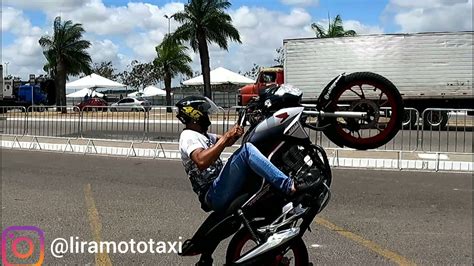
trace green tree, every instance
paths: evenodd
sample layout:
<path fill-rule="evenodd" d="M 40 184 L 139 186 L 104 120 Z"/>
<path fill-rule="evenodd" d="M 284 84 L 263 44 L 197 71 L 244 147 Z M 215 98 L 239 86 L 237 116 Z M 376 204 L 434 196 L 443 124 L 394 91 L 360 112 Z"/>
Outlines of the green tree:
<path fill-rule="evenodd" d="M 112 62 L 110 61 L 104 62 L 96 63 L 94 63 L 92 70 L 92 72 L 97 74 L 103 77 L 110 79 L 114 79 L 117 77 L 116 70 L 113 66 Z"/>
<path fill-rule="evenodd" d="M 311 28 L 315 31 L 317 39 L 318 38 L 323 38 L 344 37 L 348 37 L 355 36 L 358 34 L 353 30 L 347 30 L 347 31 L 344 29 L 342 20 L 340 16 L 341 15 L 337 15 L 333 21 L 329 20 L 328 25 L 328 29 L 326 30 L 323 26 L 316 23 L 311 23 Z"/>
<path fill-rule="evenodd" d="M 285 51 L 283 47 L 280 47 L 275 50 L 277 56 L 278 57 L 274 58 L 274 62 L 278 64 L 279 65 L 283 66 L 285 61 Z"/>
<path fill-rule="evenodd" d="M 172 80 L 175 76 L 179 74 L 183 74 L 187 76 L 191 76 L 193 74 L 192 69 L 189 64 L 193 61 L 186 53 L 187 49 L 188 48 L 172 39 L 167 35 L 160 45 L 156 46 L 156 50 L 157 56 L 154 60 L 154 65 L 163 76 L 165 86 L 166 94 L 166 102 L 167 106 L 171 106 L 171 86 Z"/>
<path fill-rule="evenodd" d="M 253 79 L 255 80 L 258 75 L 259 71 L 260 71 L 260 67 L 259 65 L 254 63 L 251 69 L 244 73 L 243 75 L 251 79 Z"/>
<path fill-rule="evenodd" d="M 160 81 L 162 75 L 159 71 L 153 64 L 152 62 L 142 63 L 137 60 L 133 60 L 129 66 L 127 67 L 132 69 L 129 71 L 126 70 L 121 73 L 117 75 L 121 82 L 126 85 L 138 89 L 143 89 L 149 85 L 153 85 Z"/>
<path fill-rule="evenodd" d="M 43 69 L 47 74 L 50 78 L 55 79 L 56 75 L 56 63 L 53 51 L 48 53 L 43 53 L 46 58 L 46 62 L 47 61 L 43 67 Z"/>
<path fill-rule="evenodd" d="M 89 75 L 91 72 L 91 58 L 86 50 L 91 46 L 90 42 L 83 39 L 84 30 L 81 24 L 75 24 L 70 20 L 62 22 L 60 15 L 54 19 L 53 36 L 46 35 L 40 38 L 39 43 L 43 48 L 43 53 L 48 61 L 44 68 L 54 79 L 57 93 L 56 100 L 56 104 L 62 106 L 66 106 L 66 81 L 69 75 L 76 76 L 82 73 Z M 66 108 L 62 108 L 62 112 L 66 112 Z"/>
<path fill-rule="evenodd" d="M 203 74 L 204 84 L 204 95 L 211 98 L 210 71 L 210 64 L 208 44 L 215 43 L 224 50 L 228 50 L 228 40 L 234 41 L 240 43 L 240 36 L 238 31 L 232 24 L 232 18 L 224 11 L 232 5 L 228 0 L 190 0 L 185 6 L 183 11 L 175 14 L 174 19 L 181 24 L 174 33 L 173 37 L 180 41 L 188 41 L 195 52 L 198 51 L 200 56 L 201 68 Z"/>

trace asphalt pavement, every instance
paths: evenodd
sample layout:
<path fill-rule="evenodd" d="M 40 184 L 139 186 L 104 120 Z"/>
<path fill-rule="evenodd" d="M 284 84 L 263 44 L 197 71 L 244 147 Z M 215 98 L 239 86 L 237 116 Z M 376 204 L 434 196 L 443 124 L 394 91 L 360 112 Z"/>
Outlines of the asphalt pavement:
<path fill-rule="evenodd" d="M 111 264 L 116 265 L 192 265 L 198 257 L 180 257 L 174 254 L 72 254 L 64 254 L 63 258 L 54 258 L 49 250 L 55 238 L 75 239 L 86 241 L 98 240 L 107 241 L 150 241 L 176 241 L 190 237 L 207 215 L 201 210 L 180 162 L 176 161 L 105 157 L 39 152 L 2 150 L 2 227 L 31 225 L 39 227 L 45 233 L 45 265 Z M 457 264 L 472 265 L 472 174 L 352 170 L 334 169 L 333 199 L 312 226 L 313 232 L 305 234 L 305 241 L 308 246 L 311 261 L 317 265 L 340 265 L 344 264 L 383 265 L 403 264 L 438 265 Z M 215 254 L 216 265 L 222 265 L 227 241 L 223 242 Z M 25 247 L 19 247 L 19 253 L 25 253 Z"/>

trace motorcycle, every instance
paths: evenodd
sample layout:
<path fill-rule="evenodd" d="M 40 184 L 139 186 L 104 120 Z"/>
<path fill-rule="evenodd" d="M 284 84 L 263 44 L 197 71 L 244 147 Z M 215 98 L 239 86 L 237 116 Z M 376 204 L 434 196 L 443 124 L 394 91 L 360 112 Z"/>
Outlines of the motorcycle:
<path fill-rule="evenodd" d="M 244 189 L 225 211 L 211 213 L 192 238 L 184 242 L 180 255 L 187 256 L 202 254 L 210 257 L 220 242 L 233 235 L 226 252 L 226 265 L 309 265 L 308 251 L 302 237 L 314 219 L 327 205 L 331 197 L 332 174 L 326 153 L 323 148 L 311 142 L 306 129 L 322 131 L 332 141 L 338 145 L 358 149 L 372 149 L 385 144 L 393 138 L 401 127 L 403 118 L 403 102 L 400 94 L 394 85 L 387 79 L 377 74 L 368 72 L 360 72 L 347 75 L 343 73 L 332 80 L 323 90 L 315 104 L 301 104 L 302 93 L 299 89 L 286 85 L 271 87 L 262 92 L 259 96 L 239 111 L 238 123 L 242 126 L 250 126 L 242 138 L 242 144 L 249 142 L 258 148 L 279 169 L 293 179 L 297 185 L 310 184 L 310 188 L 303 193 L 292 196 L 283 195 L 260 177 L 256 176 L 248 178 Z"/>

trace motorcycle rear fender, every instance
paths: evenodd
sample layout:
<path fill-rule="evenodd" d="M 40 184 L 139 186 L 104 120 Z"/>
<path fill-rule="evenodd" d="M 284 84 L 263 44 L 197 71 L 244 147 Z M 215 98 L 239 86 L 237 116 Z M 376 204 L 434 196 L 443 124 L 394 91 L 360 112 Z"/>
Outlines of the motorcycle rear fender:
<path fill-rule="evenodd" d="M 341 74 L 337 76 L 326 85 L 319 96 L 317 101 L 319 110 L 324 110 L 327 106 L 331 99 L 331 94 L 333 90 L 340 82 L 344 80 L 346 73 L 341 73 Z"/>

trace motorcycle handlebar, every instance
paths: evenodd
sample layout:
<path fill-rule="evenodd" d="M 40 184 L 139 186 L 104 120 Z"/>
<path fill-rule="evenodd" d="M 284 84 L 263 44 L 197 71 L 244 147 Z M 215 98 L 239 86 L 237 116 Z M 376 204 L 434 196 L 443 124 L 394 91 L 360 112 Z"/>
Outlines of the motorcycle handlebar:
<path fill-rule="evenodd" d="M 239 111 L 239 116 L 237 122 L 237 123 L 240 127 L 244 127 L 246 122 L 246 114 L 247 110 L 248 109 L 244 108 Z"/>

